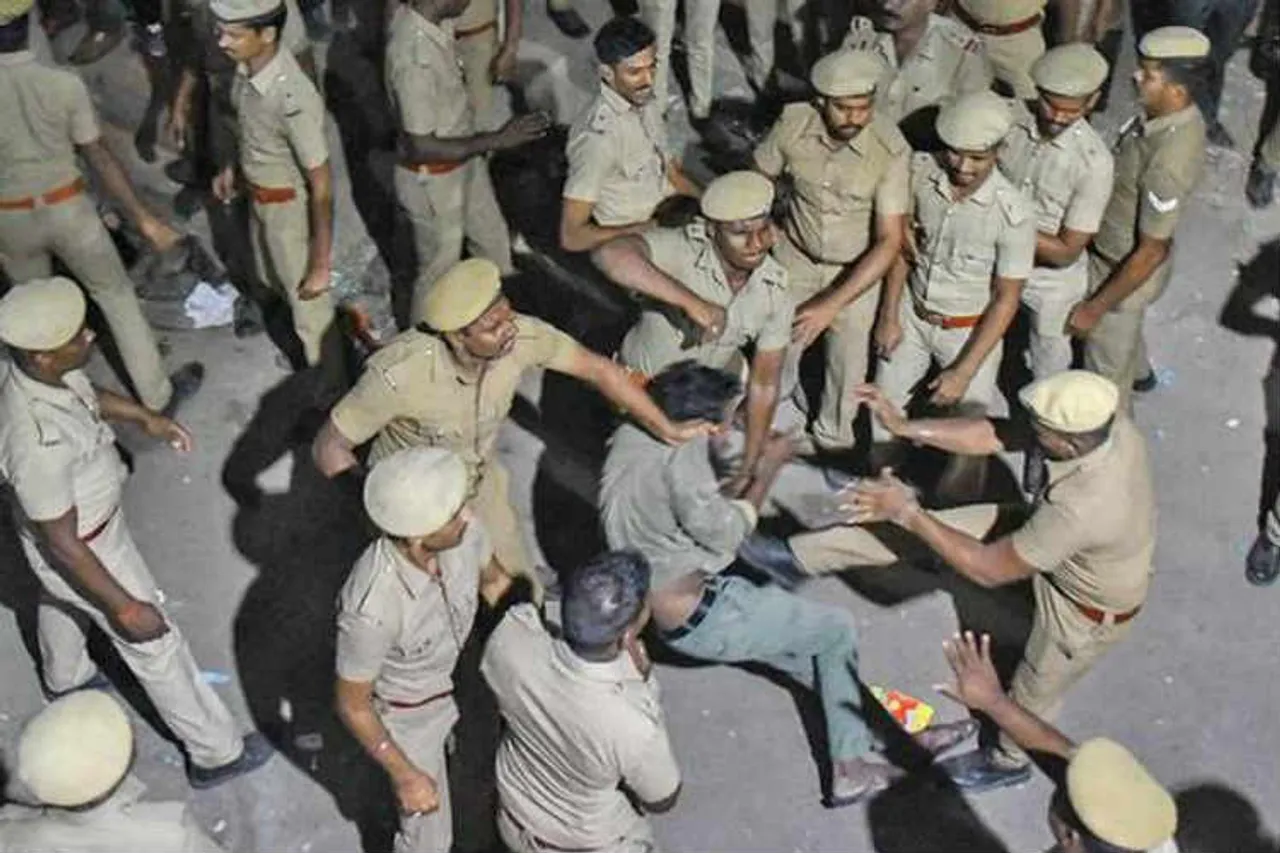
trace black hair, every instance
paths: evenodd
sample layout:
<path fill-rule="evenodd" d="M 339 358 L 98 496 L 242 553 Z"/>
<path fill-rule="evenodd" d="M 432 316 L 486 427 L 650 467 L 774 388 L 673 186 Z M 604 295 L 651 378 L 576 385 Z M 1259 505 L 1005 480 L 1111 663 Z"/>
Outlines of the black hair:
<path fill-rule="evenodd" d="M 1114 422 L 1114 415 L 1101 426 L 1089 431 L 1063 434 L 1077 451 L 1081 455 L 1091 452 L 1103 444 L 1110 436 Z"/>
<path fill-rule="evenodd" d="M 14 53 L 28 48 L 31 13 L 27 12 L 0 26 L 0 53 Z"/>
<path fill-rule="evenodd" d="M 1193 101 L 1199 102 L 1201 95 L 1209 88 L 1210 61 L 1206 58 L 1172 58 L 1159 60 L 1161 70 L 1168 81 L 1184 87 Z M 1213 118 L 1206 115 L 1206 120 Z"/>
<path fill-rule="evenodd" d="M 595 53 L 598 60 L 602 64 L 612 66 L 642 51 L 655 43 L 656 36 L 652 29 L 637 17 L 631 16 L 614 17 L 599 29 L 593 41 Z"/>
<path fill-rule="evenodd" d="M 1089 853 L 1142 853 L 1142 851 L 1121 847 L 1099 838 L 1086 827 L 1073 807 L 1063 787 L 1059 787 L 1055 791 L 1051 801 L 1051 807 L 1062 821 L 1075 832 L 1079 835 L 1084 849 Z"/>
<path fill-rule="evenodd" d="M 669 366 L 653 377 L 647 387 L 648 393 L 658 407 L 673 421 L 682 421 L 700 419 L 718 423 L 724 419 L 726 407 L 735 398 L 742 394 L 743 386 L 738 377 L 728 372 L 702 365 L 692 360 L 685 360 Z"/>
<path fill-rule="evenodd" d="M 636 550 L 621 550 L 601 554 L 570 573 L 564 582 L 562 602 L 562 627 L 566 642 L 579 654 L 589 659 L 612 653 L 614 646 L 644 607 L 650 584 L 650 567 L 645 557 Z"/>

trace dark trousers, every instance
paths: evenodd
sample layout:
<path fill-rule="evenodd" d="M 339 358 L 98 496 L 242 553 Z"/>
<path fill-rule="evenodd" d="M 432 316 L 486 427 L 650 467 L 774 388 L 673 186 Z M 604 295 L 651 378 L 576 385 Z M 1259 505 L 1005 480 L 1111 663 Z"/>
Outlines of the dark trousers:
<path fill-rule="evenodd" d="M 91 31 L 112 31 L 122 24 L 126 16 L 131 16 L 139 26 L 162 23 L 162 0 L 123 0 L 125 7 L 121 6 L 117 0 L 83 0 L 83 16 Z M 41 19 L 72 21 L 80 17 L 80 4 L 75 0 L 40 0 Z"/>
<path fill-rule="evenodd" d="M 1200 91 L 1196 93 L 1196 102 L 1208 122 L 1216 120 L 1225 80 L 1225 66 L 1241 43 L 1245 31 L 1257 10 L 1259 0 L 1170 0 L 1169 10 L 1170 20 L 1159 23 L 1189 26 L 1200 30 L 1210 39 L 1211 45 L 1207 78 Z"/>

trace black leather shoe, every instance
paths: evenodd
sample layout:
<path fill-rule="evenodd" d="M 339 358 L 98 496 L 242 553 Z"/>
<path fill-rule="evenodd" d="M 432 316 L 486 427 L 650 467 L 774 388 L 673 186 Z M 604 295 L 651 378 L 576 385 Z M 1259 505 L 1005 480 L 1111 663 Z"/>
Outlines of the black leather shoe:
<path fill-rule="evenodd" d="M 1255 586 L 1269 586 L 1275 582 L 1280 575 L 1280 546 L 1270 541 L 1265 534 L 1260 534 L 1251 547 L 1246 560 L 1246 579 Z"/>
<path fill-rule="evenodd" d="M 1030 764 L 1015 766 L 1004 765 L 993 758 L 992 754 L 984 750 L 975 750 L 937 763 L 956 786 L 963 791 L 977 793 L 1021 784 L 1029 780 L 1031 773 Z"/>
<path fill-rule="evenodd" d="M 1025 452 L 1022 479 L 1022 491 L 1031 499 L 1038 498 L 1045 488 L 1047 483 L 1048 469 L 1043 451 L 1037 446 Z"/>
<path fill-rule="evenodd" d="M 165 417 L 172 419 L 183 403 L 195 395 L 202 385 L 205 373 L 205 369 L 202 363 L 193 361 L 185 364 L 171 375 L 170 379 L 173 390 L 170 400 L 164 407 L 160 413 Z"/>
<path fill-rule="evenodd" d="M 789 591 L 797 588 L 810 577 L 800 566 L 791 548 L 785 540 L 753 532 L 739 546 L 737 554 L 739 559 L 749 566 L 761 572 L 780 587 Z"/>
<path fill-rule="evenodd" d="M 244 746 L 240 756 L 229 763 L 212 768 L 205 768 L 189 765 L 187 771 L 188 780 L 192 788 L 199 789 L 211 788 L 253 771 L 266 763 L 275 755 L 275 750 L 261 733 L 253 732 L 243 737 Z"/>
<path fill-rule="evenodd" d="M 1159 381 L 1155 371 L 1149 369 L 1145 375 L 1134 380 L 1131 387 L 1134 392 L 1141 393 L 1147 393 L 1156 389 L 1159 385 Z"/>
<path fill-rule="evenodd" d="M 1251 165 L 1245 188 L 1246 197 L 1251 207 L 1259 209 L 1269 206 L 1273 203 L 1275 195 L 1275 187 L 1277 180 L 1277 170 L 1256 158 Z"/>
<path fill-rule="evenodd" d="M 572 6 L 561 9 L 554 8 L 548 5 L 547 12 L 552 21 L 563 34 L 574 39 L 580 39 L 590 34 L 591 29 L 576 10 Z"/>
<path fill-rule="evenodd" d="M 1226 149 L 1233 149 L 1237 146 L 1234 139 L 1224 126 L 1217 120 L 1213 120 L 1209 124 L 1206 130 L 1206 135 L 1209 145 Z"/>

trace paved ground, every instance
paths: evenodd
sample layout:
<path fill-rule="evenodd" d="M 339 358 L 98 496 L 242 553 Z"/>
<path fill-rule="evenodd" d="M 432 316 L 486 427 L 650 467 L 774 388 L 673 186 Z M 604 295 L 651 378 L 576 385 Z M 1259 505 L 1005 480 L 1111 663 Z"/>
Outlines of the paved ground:
<path fill-rule="evenodd" d="M 1280 699 L 1274 658 L 1277 591 L 1257 591 L 1242 581 L 1242 558 L 1253 534 L 1268 424 L 1280 424 L 1277 301 L 1280 207 L 1254 215 L 1240 201 L 1246 160 L 1238 153 L 1213 152 L 1208 174 L 1180 232 L 1174 284 L 1151 312 L 1148 332 L 1162 387 L 1138 402 L 1137 418 L 1151 441 L 1162 513 L 1157 578 L 1137 629 L 1073 693 L 1060 723 L 1078 737 L 1104 733 L 1127 743 L 1179 794 L 1188 849 L 1231 853 L 1269 849 L 1259 838 L 1280 832 L 1280 734 L 1272 721 Z M 352 496 L 319 479 L 297 444 L 289 377 L 267 338 L 235 340 L 227 329 L 165 334 L 172 363 L 198 357 L 210 367 L 206 389 L 183 413 L 199 440 L 196 452 L 182 459 L 124 433 L 137 467 L 126 498 L 130 524 L 211 682 L 241 717 L 268 732 L 286 754 L 252 777 L 193 796 L 183 781 L 178 750 L 140 719 L 138 772 L 157 797 L 190 798 L 200 819 L 228 848 L 238 850 L 344 851 L 385 847 L 388 794 L 328 714 L 332 598 L 363 541 Z M 670 850 L 1025 851 L 1048 847 L 1044 781 L 968 800 L 926 779 L 909 782 L 863 806 L 830 812 L 820 806 L 821 776 L 812 748 L 816 711 L 811 701 L 754 672 L 667 662 L 659 670 L 672 734 L 687 775 L 681 805 L 655 822 L 662 845 Z M 895 686 L 936 702 L 944 719 L 961 713 L 930 690 L 945 674 L 938 643 L 961 622 L 990 628 L 1015 656 L 1029 619 L 1029 603 L 1019 589 L 986 594 L 948 575 L 902 567 L 813 583 L 804 594 L 845 606 L 858 618 L 867 682 Z M 570 382 L 533 380 L 500 444 L 515 474 L 514 497 L 549 565 L 568 565 L 597 541 L 591 505 L 602 410 Z M 341 37 L 328 50 L 326 79 L 337 162 L 353 162 L 351 182 L 338 181 L 338 264 L 345 288 L 367 300 L 385 298 L 387 275 L 370 232 L 385 229 L 387 196 L 375 179 L 391 156 L 380 150 L 375 68 Z M 0 534 L 0 641 L 17 652 L 0 658 L 0 735 L 7 743 L 42 701 L 33 663 L 29 580 L 9 530 Z M 595 79 L 587 43 L 570 43 L 554 31 L 534 2 L 520 64 L 528 100 L 567 121 L 589 96 Z M 158 168 L 131 156 L 133 129 L 144 114 L 146 75 L 137 59 L 122 50 L 85 73 L 114 128 L 108 133 L 150 198 L 164 201 L 176 191 Z M 536 277 L 519 285 L 518 296 L 599 346 L 617 336 L 618 316 L 552 279 Z M 475 850 L 490 838 L 480 755 L 468 761 L 454 787 L 466 810 L 457 830 L 461 844 Z M 1263 95 L 1239 56 L 1231 71 L 1225 121 L 1244 146 L 1250 143 Z M 237 505 L 228 487 L 255 481 L 262 491 L 256 504 Z M 742 89 L 741 69 L 728 57 L 719 69 L 721 89 Z M 485 742 L 491 722 L 477 709 L 464 743 Z M 1114 129 L 1132 101 L 1123 94 L 1102 123 Z M 606 4 L 580 1 L 594 24 L 607 17 Z M 678 139 L 690 138 L 677 109 Z M 207 235 L 203 213 L 191 228 Z"/>

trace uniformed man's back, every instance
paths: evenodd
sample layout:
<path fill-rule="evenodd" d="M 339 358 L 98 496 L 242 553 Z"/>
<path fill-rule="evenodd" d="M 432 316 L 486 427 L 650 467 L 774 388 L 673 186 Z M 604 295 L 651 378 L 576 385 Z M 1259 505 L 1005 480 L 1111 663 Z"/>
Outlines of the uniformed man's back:
<path fill-rule="evenodd" d="M 0 114 L 6 118 L 0 125 L 0 199 L 19 197 L 44 192 L 62 186 L 79 177 L 75 145 L 95 141 L 99 135 L 88 92 L 80 78 L 72 72 L 45 66 L 36 61 L 29 50 L 0 56 Z"/>

